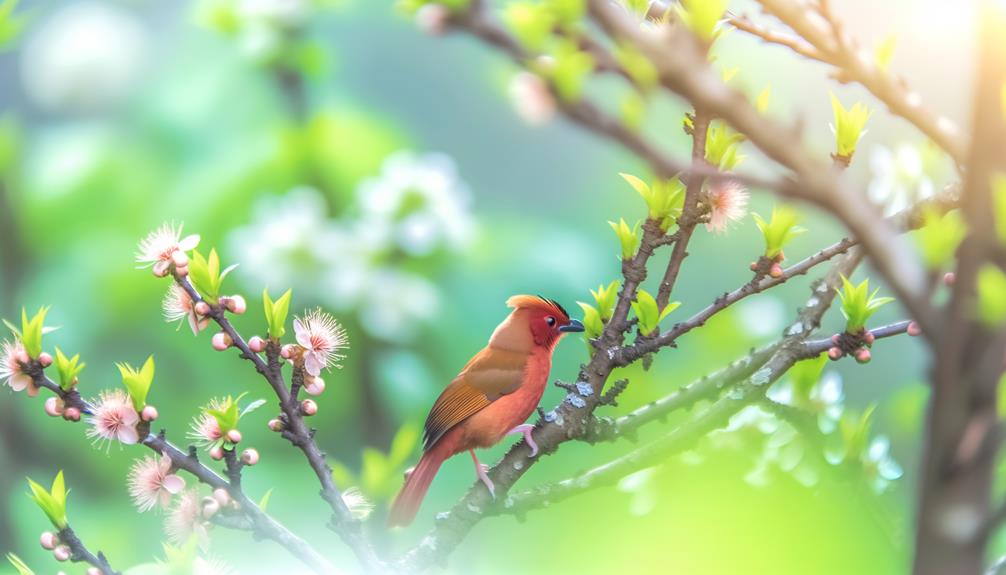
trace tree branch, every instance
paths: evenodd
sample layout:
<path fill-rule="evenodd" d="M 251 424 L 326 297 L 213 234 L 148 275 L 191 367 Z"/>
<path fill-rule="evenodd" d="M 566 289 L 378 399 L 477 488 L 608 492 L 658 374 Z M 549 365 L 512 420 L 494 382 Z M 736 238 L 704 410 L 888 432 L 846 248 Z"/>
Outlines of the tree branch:
<path fill-rule="evenodd" d="M 64 528 L 58 531 L 58 536 L 60 543 L 67 546 L 71 550 L 70 560 L 74 562 L 86 562 L 99 570 L 104 575 L 120 575 L 120 572 L 114 570 L 103 553 L 99 551 L 96 555 L 89 551 L 71 527 L 68 525 Z"/>

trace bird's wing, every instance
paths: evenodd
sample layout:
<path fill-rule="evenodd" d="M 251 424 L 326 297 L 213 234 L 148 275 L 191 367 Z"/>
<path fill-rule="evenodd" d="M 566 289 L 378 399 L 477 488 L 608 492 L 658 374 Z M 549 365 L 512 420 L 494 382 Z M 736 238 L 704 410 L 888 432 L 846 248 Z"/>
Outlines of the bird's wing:
<path fill-rule="evenodd" d="M 516 391 L 523 380 L 528 358 L 526 353 L 495 349 L 491 349 L 487 347 L 474 356 L 455 379 L 448 385 L 434 404 L 426 421 L 424 429 L 424 449 L 428 449 L 446 432 L 500 397 Z"/>

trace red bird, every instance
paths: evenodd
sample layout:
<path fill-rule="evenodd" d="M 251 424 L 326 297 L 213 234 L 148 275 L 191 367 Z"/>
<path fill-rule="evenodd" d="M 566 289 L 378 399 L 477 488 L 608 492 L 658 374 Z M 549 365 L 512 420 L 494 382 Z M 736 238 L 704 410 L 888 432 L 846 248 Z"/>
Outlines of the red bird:
<path fill-rule="evenodd" d="M 510 433 L 522 433 L 534 457 L 538 451 L 531 435 L 532 425 L 524 423 L 538 405 L 545 389 L 555 346 L 566 332 L 583 332 L 584 325 L 570 316 L 557 302 L 538 296 L 516 295 L 505 302 L 515 310 L 494 330 L 487 346 L 475 355 L 436 400 L 426 420 L 424 431 L 424 452 L 418 464 L 408 475 L 390 510 L 388 526 L 406 526 L 412 522 L 433 479 L 444 460 L 467 450 L 474 462 L 477 475 L 494 497 L 494 485 L 486 473 L 487 467 L 478 462 L 474 449 L 492 447 Z"/>

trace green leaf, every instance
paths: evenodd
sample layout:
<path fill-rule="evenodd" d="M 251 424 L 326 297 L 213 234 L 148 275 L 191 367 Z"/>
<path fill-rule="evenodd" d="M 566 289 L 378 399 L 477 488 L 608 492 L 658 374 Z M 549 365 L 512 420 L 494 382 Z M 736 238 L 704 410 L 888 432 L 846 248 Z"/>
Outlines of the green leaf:
<path fill-rule="evenodd" d="M 631 304 L 633 310 L 638 320 L 639 331 L 645 336 L 649 336 L 659 329 L 659 323 L 669 314 L 680 306 L 680 302 L 674 302 L 670 303 L 662 310 L 658 310 L 658 306 L 654 297 L 643 289 L 639 289 L 636 296 L 636 300 Z"/>
<path fill-rule="evenodd" d="M 47 332 L 44 326 L 44 320 L 49 308 L 43 305 L 39 310 L 30 320 L 27 316 L 26 310 L 22 308 L 22 317 L 21 340 L 25 350 L 31 358 L 37 358 L 42 352 L 42 335 Z"/>
<path fill-rule="evenodd" d="M 208 257 L 204 257 L 198 250 L 194 250 L 189 263 L 189 279 L 203 297 L 210 303 L 214 304 L 218 303 L 223 280 L 237 266 L 233 265 L 221 271 L 219 257 L 214 247 L 210 252 Z"/>
<path fill-rule="evenodd" d="M 923 213 L 923 227 L 917 232 L 916 237 L 924 263 L 929 270 L 938 270 L 944 268 L 952 263 L 956 252 L 967 231 L 967 227 L 959 211 L 952 211 L 942 215 L 932 207 L 927 207 Z"/>
<path fill-rule="evenodd" d="M 647 92 L 656 87 L 659 82 L 659 73 L 651 60 L 631 45 L 623 43 L 617 46 L 615 53 L 616 58 L 637 87 L 643 92 Z"/>
<path fill-rule="evenodd" d="M 984 265 L 977 273 L 977 305 L 979 318 L 987 325 L 994 328 L 1006 322 L 1006 275 L 998 267 L 991 265 Z"/>
<path fill-rule="evenodd" d="M 63 472 L 59 471 L 53 481 L 51 488 L 47 490 L 28 477 L 30 491 L 29 498 L 33 500 L 48 518 L 54 527 L 61 530 L 67 527 L 66 508 L 67 491 L 65 487 Z"/>
<path fill-rule="evenodd" d="M 285 324 L 288 314 L 292 291 L 293 290 L 289 289 L 275 301 L 271 300 L 267 288 L 263 294 L 263 299 L 268 330 L 269 337 L 277 341 L 285 335 Z"/>
<path fill-rule="evenodd" d="M 605 322 L 610 319 L 614 310 L 617 300 L 617 296 L 620 283 L 618 280 L 614 280 L 606 286 L 600 285 L 597 290 L 589 290 L 597 304 L 597 309 L 601 320 Z"/>
<path fill-rule="evenodd" d="M 892 59 L 897 42 L 897 37 L 892 33 L 880 43 L 876 48 L 874 52 L 874 60 L 877 67 L 886 72 L 889 68 L 890 63 Z"/>
<path fill-rule="evenodd" d="M 801 406 L 809 406 L 811 393 L 820 381 L 823 370 L 828 361 L 827 354 L 820 354 L 818 357 L 797 362 L 789 371 L 787 374 L 790 380 L 796 405 Z"/>
<path fill-rule="evenodd" d="M 258 503 L 258 506 L 262 512 L 266 511 L 271 498 L 273 492 L 273 488 L 269 488 L 265 493 Z"/>
<path fill-rule="evenodd" d="M 553 64 L 550 70 L 551 78 L 560 99 L 567 102 L 574 102 L 580 99 L 585 81 L 594 68 L 595 62 L 593 56 L 579 48 L 578 44 L 573 41 L 563 41 L 558 44 L 553 56 Z"/>
<path fill-rule="evenodd" d="M 27 566 L 27 564 L 16 555 L 12 553 L 7 553 L 6 556 L 7 560 L 14 566 L 18 573 L 18 575 L 35 575 L 33 571 Z"/>
<path fill-rule="evenodd" d="M 834 94 L 830 93 L 831 100 L 834 116 L 834 123 L 832 127 L 836 137 L 836 154 L 841 157 L 850 158 L 855 154 L 856 146 L 864 133 L 865 125 L 873 113 L 863 104 L 858 102 L 848 109 L 844 107 Z"/>
<path fill-rule="evenodd" d="M 128 392 L 135 410 L 139 412 L 146 406 L 146 399 L 154 377 L 155 369 L 153 356 L 151 354 L 140 369 L 136 369 L 126 362 L 116 364 L 120 372 L 123 383 Z"/>
<path fill-rule="evenodd" d="M 758 228 L 762 233 L 765 240 L 766 248 L 764 254 L 766 258 L 775 259 L 780 256 L 785 246 L 796 236 L 806 232 L 804 228 L 797 225 L 799 218 L 797 212 L 788 206 L 775 206 L 773 210 L 770 221 L 766 221 L 757 213 L 752 214 Z"/>
<path fill-rule="evenodd" d="M 56 347 L 56 355 L 55 362 L 60 378 L 60 387 L 65 391 L 69 391 L 76 383 L 77 378 L 81 371 L 86 367 L 86 363 L 79 362 L 80 358 L 78 353 L 71 358 L 67 358 L 60 348 Z"/>
<path fill-rule="evenodd" d="M 836 289 L 842 303 L 841 310 L 847 321 L 846 329 L 847 333 L 858 333 L 864 329 L 867 321 L 879 308 L 888 303 L 892 302 L 895 298 L 885 297 L 880 298 L 876 297 L 879 287 L 870 294 L 869 289 L 869 279 L 865 279 L 855 287 L 843 274 L 842 279 L 843 285 L 841 290 Z"/>
<path fill-rule="evenodd" d="M 771 94 L 771 87 L 766 87 L 759 94 L 755 101 L 755 107 L 758 112 L 763 115 L 767 112 L 769 107 Z"/>
<path fill-rule="evenodd" d="M 584 334 L 587 339 L 594 339 L 601 335 L 604 325 L 598 309 L 588 303 L 577 301 L 577 305 L 583 310 L 583 322 L 585 330 Z M 588 349 L 592 347 L 588 341 Z"/>
<path fill-rule="evenodd" d="M 678 14 L 685 26 L 700 39 L 707 43 L 713 42 L 719 34 L 717 28 L 719 23 L 723 18 L 727 8 L 728 0 L 682 0 L 677 7 Z"/>
<path fill-rule="evenodd" d="M 556 23 L 555 15 L 547 6 L 524 1 L 508 3 L 502 15 L 502 20 L 527 51 L 536 52 L 542 52 L 546 42 L 551 36 Z"/>
<path fill-rule="evenodd" d="M 242 418 L 266 404 L 266 400 L 261 398 L 251 402 L 240 411 L 239 419 Z"/>
<path fill-rule="evenodd" d="M 420 430 L 418 425 L 410 422 L 402 425 L 396 433 L 392 440 L 388 456 L 391 465 L 396 467 L 402 465 L 410 459 L 419 443 L 420 437 Z"/>
<path fill-rule="evenodd" d="M 20 15 L 15 15 L 14 12 L 20 0 L 3 0 L 0 4 L 0 53 L 10 48 L 12 43 L 21 33 L 26 23 L 26 18 Z"/>
<path fill-rule="evenodd" d="M 608 222 L 616 234 L 619 240 L 621 248 L 621 257 L 623 261 L 630 261 L 634 256 L 638 247 L 640 239 L 638 233 L 638 222 L 631 229 L 623 218 L 617 223 L 610 221 Z"/>
<path fill-rule="evenodd" d="M 839 427 L 845 449 L 845 460 L 850 461 L 861 460 L 868 448 L 873 415 L 876 409 L 876 404 L 870 404 L 862 414 L 858 414 L 849 409 L 844 412 L 839 422 Z"/>
<path fill-rule="evenodd" d="M 552 15 L 555 21 L 560 25 L 568 27 L 572 26 L 583 20 L 586 13 L 586 4 L 585 0 L 546 0 L 544 4 Z"/>
<path fill-rule="evenodd" d="M 723 170 L 732 170 L 746 158 L 738 153 L 740 144 L 745 141 L 745 137 L 722 121 L 714 121 L 709 124 L 705 145 L 705 158 L 708 163 Z"/>

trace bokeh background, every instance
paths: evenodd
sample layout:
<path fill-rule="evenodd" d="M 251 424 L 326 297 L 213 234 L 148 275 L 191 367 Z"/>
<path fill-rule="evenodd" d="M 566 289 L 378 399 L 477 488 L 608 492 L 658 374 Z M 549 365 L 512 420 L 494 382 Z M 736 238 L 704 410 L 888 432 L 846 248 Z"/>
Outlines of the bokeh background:
<path fill-rule="evenodd" d="M 45 340 L 87 361 L 80 388 L 87 397 L 120 384 L 114 361 L 138 363 L 153 352 L 159 368 L 151 396 L 172 439 L 181 441 L 194 413 L 213 396 L 269 397 L 265 385 L 234 353 L 213 353 L 208 338 L 163 322 L 160 305 L 167 283 L 133 267 L 135 243 L 163 221 L 175 221 L 240 268 L 225 282 L 225 292 L 245 294 L 251 311 L 235 322 L 247 336 L 264 330 L 260 294 L 294 288 L 294 311 L 322 305 L 346 324 L 353 345 L 343 369 L 331 374 L 315 421 L 320 445 L 338 462 L 338 479 L 358 486 L 379 505 L 367 525 L 383 549 L 406 549 L 473 481 L 467 457 L 445 464 L 414 526 L 398 533 L 383 530 L 384 508 L 418 455 L 417 430 L 436 395 L 507 313 L 503 303 L 511 293 L 542 293 L 571 308 L 618 275 L 617 245 L 606 220 L 643 218 L 645 206 L 616 173 L 649 174 L 633 157 L 561 120 L 530 126 L 515 113 L 508 93 L 515 66 L 468 37 L 430 38 L 390 3 L 359 0 L 115 1 L 25 1 L 18 6 L 24 29 L 0 56 L 0 315 L 14 319 L 22 309 L 52 304 L 49 323 L 62 327 Z M 763 414 L 750 412 L 663 465 L 524 518 L 494 518 L 481 523 L 441 569 L 450 573 L 899 573 L 907 569 L 927 357 L 908 337 L 880 343 L 870 365 L 827 364 L 822 377 L 845 390 L 833 409 L 857 412 L 877 403 L 872 436 L 886 436 L 905 476 L 886 485 L 868 472 L 855 482 L 816 462 L 800 439 Z M 44 416 L 41 401 L 5 390 L 0 397 L 0 551 L 15 551 L 41 574 L 59 569 L 37 542 L 46 520 L 25 495 L 27 475 L 45 483 L 62 468 L 71 486 L 69 520 L 87 542 L 123 569 L 161 555 L 162 513 L 135 513 L 125 488 L 125 473 L 141 450 L 92 447 L 81 426 Z M 834 6 L 868 49 L 896 34 L 892 69 L 907 77 L 929 105 L 966 127 L 971 67 L 972 2 L 846 0 Z M 636 367 L 615 375 L 632 380 L 613 416 L 655 399 L 776 337 L 807 296 L 807 277 L 744 302 L 660 354 L 648 372 Z M 740 69 L 732 82 L 754 94 L 771 85 L 770 114 L 802 123 L 806 139 L 826 157 L 831 148 L 829 88 L 848 105 L 869 95 L 831 81 L 822 67 L 733 32 L 719 46 L 716 67 Z M 246 444 L 259 448 L 263 461 L 245 476 L 253 498 L 273 489 L 269 510 L 353 573 L 355 561 L 329 530 L 313 477 L 298 453 L 265 427 L 271 409 L 261 409 L 242 424 Z M 942 187 L 954 173 L 910 127 L 877 109 L 848 176 L 891 208 Z M 747 265 L 759 255 L 761 237 L 749 217 L 723 235 L 698 233 L 676 294 L 682 318 L 749 278 Z M 252 543 L 247 534 L 216 528 L 210 550 L 243 573 L 297 573 L 303 568 L 272 543 Z M 633 447 L 625 440 L 611 445 L 568 444 L 524 476 L 520 488 L 573 475 Z M 644 130 L 680 155 L 688 152 L 680 101 L 660 100 L 648 105 Z M 806 233 L 786 251 L 792 262 L 843 236 L 829 218 L 804 207 Z M 570 337 L 558 350 L 552 377 L 570 380 L 586 356 L 585 344 Z M 600 82 L 588 92 L 616 111 L 623 86 Z M 773 199 L 755 191 L 752 209 L 767 215 Z M 644 431 L 641 441 L 666 431 L 686 413 Z M 546 410 L 561 400 L 563 391 L 552 387 L 542 401 Z M 749 169 L 768 169 L 754 150 L 745 150 Z M 877 325 L 902 313 L 891 304 L 873 320 Z M 826 317 L 829 330 L 843 325 L 837 308 Z M 751 4 L 737 0 L 730 8 L 755 14 Z M 482 455 L 491 463 L 510 442 Z"/>

